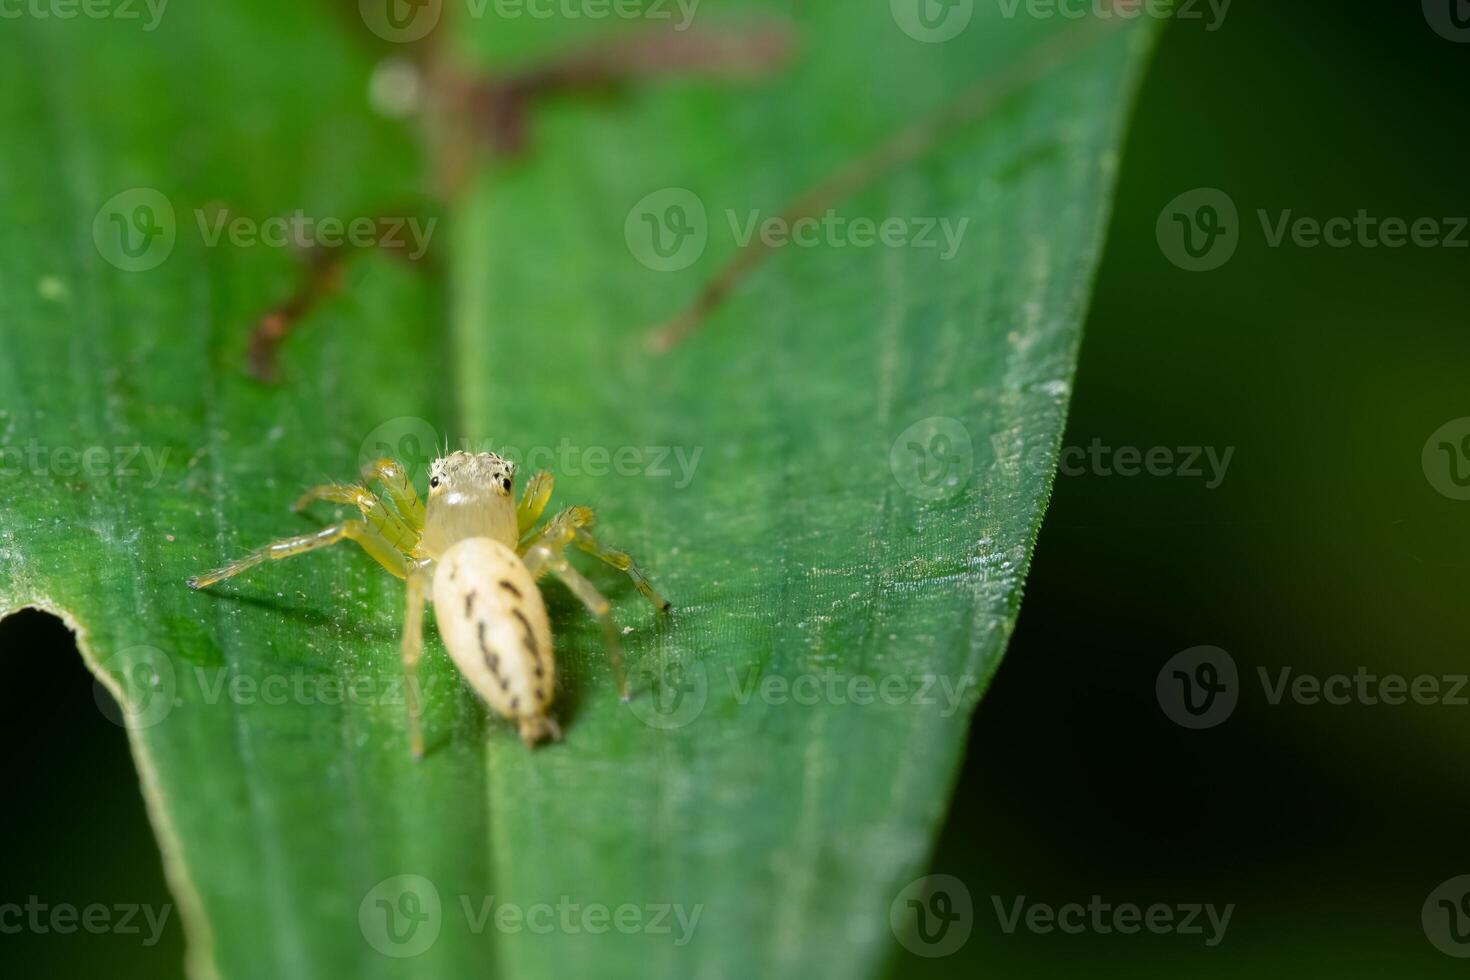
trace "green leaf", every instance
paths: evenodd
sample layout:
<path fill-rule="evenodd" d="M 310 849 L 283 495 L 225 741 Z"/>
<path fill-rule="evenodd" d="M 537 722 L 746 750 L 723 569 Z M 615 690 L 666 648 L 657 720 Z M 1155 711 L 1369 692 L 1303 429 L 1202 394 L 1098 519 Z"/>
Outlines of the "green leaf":
<path fill-rule="evenodd" d="M 788 68 L 744 83 L 697 77 L 638 82 L 613 101 L 567 97 L 535 107 L 525 155 L 483 168 L 447 202 L 431 272 L 365 252 L 281 348 L 281 385 L 260 385 L 246 373 L 248 330 L 302 275 L 290 250 L 205 241 L 216 217 L 387 215 L 432 188 L 417 133 L 371 111 L 369 34 L 311 5 L 273 2 L 170 6 L 154 30 L 119 19 L 12 22 L 0 37 L 12 83 L 0 88 L 0 244 L 0 610 L 35 604 L 67 617 L 89 663 L 128 704 L 129 735 L 199 976 L 874 975 L 894 945 L 889 907 L 924 869 L 978 699 L 1001 659 L 1050 485 L 1125 114 L 1151 32 L 1130 27 L 1101 31 L 983 11 L 953 40 L 927 44 L 902 30 L 886 4 L 803 3 Z M 432 629 L 424 668 L 430 756 L 415 765 L 406 748 L 398 653 L 403 586 L 349 546 L 261 568 L 205 593 L 190 593 L 185 578 L 270 539 L 316 526 L 287 507 L 306 484 L 350 476 L 378 442 L 426 452 L 433 438 L 508 451 L 558 472 L 556 502 L 594 505 L 604 539 L 633 553 L 676 608 L 659 618 L 613 569 L 587 570 L 614 602 L 636 696 L 620 705 L 596 626 L 557 585 L 546 586 L 557 643 L 564 742 L 531 752 L 461 684 Z M 680 345 L 651 354 L 644 332 L 687 307 L 737 249 L 737 235 L 855 163 L 861 175 L 807 245 L 771 248 Z M 585 22 L 485 22 L 455 25 L 454 58 L 494 66 L 597 36 Z M 668 272 L 643 234 L 692 200 L 707 219 L 692 265 Z M 944 108 L 912 152 L 877 167 L 873 149 Z M 854 219 L 894 220 L 899 246 L 855 242 Z M 120 252 L 120 229 L 153 250 Z"/>

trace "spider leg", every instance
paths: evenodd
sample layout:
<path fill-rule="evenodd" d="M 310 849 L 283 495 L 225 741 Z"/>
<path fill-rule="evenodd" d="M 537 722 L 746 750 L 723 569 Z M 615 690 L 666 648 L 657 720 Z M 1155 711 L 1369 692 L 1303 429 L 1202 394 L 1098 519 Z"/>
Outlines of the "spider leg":
<path fill-rule="evenodd" d="M 528 482 L 517 507 L 517 515 L 518 534 L 524 536 L 532 529 L 543 513 L 554 486 L 554 477 L 549 471 L 541 470 L 534 474 Z"/>
<path fill-rule="evenodd" d="M 365 481 L 376 480 L 384 487 L 397 510 L 410 529 L 419 534 L 423 531 L 425 520 L 424 506 L 403 465 L 396 459 L 383 456 L 364 469 L 362 477 Z"/>
<path fill-rule="evenodd" d="M 401 651 L 401 655 L 405 679 L 405 698 L 410 751 L 415 759 L 422 759 L 424 752 L 421 725 L 421 706 L 419 695 L 417 668 L 423 649 L 423 613 L 432 573 L 432 562 L 427 560 L 414 565 L 407 576 L 406 605 Z"/>
<path fill-rule="evenodd" d="M 658 593 L 629 554 L 620 550 L 607 547 L 600 543 L 592 533 L 583 526 L 574 529 L 574 543 L 582 551 L 627 574 L 637 589 L 654 608 L 664 612 L 671 608 L 671 603 Z"/>
<path fill-rule="evenodd" d="M 576 506 L 563 509 L 540 527 L 522 533 L 522 539 L 517 549 L 518 554 L 524 556 L 538 544 L 546 543 L 556 548 L 561 548 L 573 541 L 577 527 L 593 523 L 594 515 L 590 508 L 582 506 Z"/>
<path fill-rule="evenodd" d="M 672 606 L 652 585 L 631 556 L 625 552 L 603 545 L 588 529 L 596 523 L 595 513 L 586 506 L 574 506 L 560 512 L 535 533 L 525 538 L 520 549 L 523 556 L 542 542 L 559 549 L 569 543 L 628 575 L 639 592 L 658 610 L 666 611 Z"/>
<path fill-rule="evenodd" d="M 394 548 L 406 554 L 412 554 L 419 542 L 421 533 L 413 529 L 402 518 L 387 507 L 382 500 L 362 485 L 340 484 L 325 484 L 310 488 L 301 495 L 293 505 L 293 510 L 301 511 L 314 501 L 319 500 L 356 506 L 362 514 L 366 522 L 382 535 Z"/>
<path fill-rule="evenodd" d="M 345 539 L 355 541 L 372 557 L 391 573 L 400 578 L 405 578 L 409 570 L 407 560 L 382 534 L 364 521 L 346 521 L 309 534 L 281 539 L 266 545 L 220 568 L 189 579 L 187 584 L 194 589 L 201 589 L 238 574 L 267 561 L 284 559 L 333 545 Z"/>
<path fill-rule="evenodd" d="M 620 644 L 609 601 L 568 562 L 559 545 L 544 541 L 533 546 L 524 557 L 524 563 L 534 579 L 549 572 L 565 585 L 601 623 L 608 656 L 615 678 L 620 699 L 625 702 L 629 700 Z"/>

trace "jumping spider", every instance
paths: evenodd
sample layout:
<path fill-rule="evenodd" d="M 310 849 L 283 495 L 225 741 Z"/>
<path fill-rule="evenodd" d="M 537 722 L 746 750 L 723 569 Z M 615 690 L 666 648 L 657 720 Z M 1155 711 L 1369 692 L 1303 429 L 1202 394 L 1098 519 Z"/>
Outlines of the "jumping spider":
<path fill-rule="evenodd" d="M 442 639 L 459 670 L 491 708 L 514 723 L 527 746 L 561 737 L 558 723 L 548 715 L 556 677 L 548 616 L 535 580 L 548 573 L 556 577 L 600 620 L 621 699 L 629 700 L 619 643 L 608 600 L 566 560 L 565 547 L 570 543 L 629 575 L 639 592 L 660 611 L 670 608 L 626 553 L 603 546 L 590 532 L 595 516 L 590 508 L 574 505 L 536 528 L 553 489 L 553 475 L 541 470 L 530 479 L 517 505 L 513 497 L 514 464 L 496 454 L 455 451 L 431 463 L 427 507 L 421 500 L 401 463 L 386 457 L 367 467 L 359 484 L 326 484 L 309 489 L 294 504 L 296 511 L 317 500 L 357 506 L 364 519 L 344 521 L 313 533 L 274 541 L 219 569 L 188 580 L 189 587 L 199 590 L 270 560 L 284 559 L 352 539 L 392 574 L 408 582 L 402 656 L 406 679 L 409 741 L 415 759 L 424 755 L 415 671 L 422 652 L 423 606 L 432 598 Z M 392 502 L 392 509 L 366 486 L 377 479 Z"/>

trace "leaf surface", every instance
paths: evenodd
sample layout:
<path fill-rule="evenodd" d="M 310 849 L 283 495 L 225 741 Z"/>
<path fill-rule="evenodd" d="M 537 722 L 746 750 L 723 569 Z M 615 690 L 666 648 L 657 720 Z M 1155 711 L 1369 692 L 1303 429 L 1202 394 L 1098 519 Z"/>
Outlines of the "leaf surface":
<path fill-rule="evenodd" d="M 1150 33 L 1127 26 L 1034 59 L 1071 26 L 983 12 L 946 43 L 916 41 L 886 5 L 803 4 L 789 67 L 746 83 L 696 78 L 636 82 L 613 101 L 565 98 L 537 107 L 525 156 L 482 168 L 447 204 L 429 273 L 373 251 L 352 258 L 338 287 L 282 346 L 280 386 L 259 385 L 245 373 L 248 328 L 301 279 L 292 250 L 207 240 L 219 217 L 381 215 L 430 187 L 416 134 L 371 112 L 369 54 L 317 7 L 280 2 L 170 7 L 155 31 L 118 21 L 24 21 L 0 35 L 13 83 L 0 88 L 0 159 L 0 446 L 0 610 L 35 604 L 62 613 L 78 631 L 85 657 L 127 703 L 130 738 L 199 976 L 875 975 L 892 947 L 891 906 L 925 867 L 976 705 L 1004 650 L 1051 481 L 1125 113 Z M 198 595 L 183 580 L 265 541 L 316 526 L 287 507 L 305 485 L 350 476 L 379 443 L 424 454 L 442 437 L 557 472 L 556 504 L 593 505 L 603 539 L 633 553 L 676 609 L 658 617 L 612 568 L 580 564 L 614 603 L 636 697 L 619 704 L 597 627 L 559 586 L 546 587 L 558 649 L 563 743 L 531 753 L 461 683 L 431 628 L 424 667 L 430 757 L 416 765 L 406 753 L 398 646 L 403 586 L 348 546 L 270 566 Z M 966 105 L 989 78 L 994 103 L 935 128 L 922 148 L 826 203 L 795 243 L 772 247 L 680 345 L 654 355 L 645 331 L 687 307 L 750 235 L 794 201 L 946 106 Z M 596 36 L 583 24 L 479 23 L 452 24 L 454 58 L 491 68 Z M 155 197 L 115 197 L 141 187 L 163 196 L 176 234 L 166 259 L 132 271 L 106 238 L 168 222 Z M 694 201 L 705 216 L 688 266 L 667 270 L 647 235 L 685 227 L 668 208 Z"/>

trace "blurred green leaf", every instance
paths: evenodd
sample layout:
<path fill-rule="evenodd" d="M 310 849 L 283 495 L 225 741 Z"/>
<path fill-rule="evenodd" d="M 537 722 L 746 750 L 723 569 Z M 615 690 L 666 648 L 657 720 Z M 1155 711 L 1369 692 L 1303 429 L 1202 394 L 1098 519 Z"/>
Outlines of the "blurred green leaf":
<path fill-rule="evenodd" d="M 1126 29 L 1068 49 L 1043 73 L 893 172 L 877 174 L 804 244 L 776 248 L 683 344 L 660 356 L 643 348 L 644 330 L 683 309 L 736 248 L 736 236 L 985 78 L 1000 78 L 1071 25 L 982 14 L 944 44 L 919 41 L 886 6 L 828 2 L 804 5 L 792 28 L 798 50 L 786 71 L 742 84 L 698 78 L 638 83 L 614 101 L 557 99 L 530 117 L 528 153 L 483 170 L 449 202 L 432 273 L 363 253 L 283 349 L 280 387 L 260 386 L 245 373 L 248 328 L 302 276 L 290 250 L 206 243 L 217 216 L 379 216 L 431 189 L 414 133 L 371 112 L 372 37 L 355 21 L 287 2 L 169 7 L 154 31 L 121 19 L 8 22 L 0 39 L 12 77 L 0 94 L 0 160 L 5 261 L 0 267 L 0 608 L 36 603 L 68 617 L 90 663 L 127 699 L 131 742 L 187 929 L 198 976 L 873 975 L 891 948 L 890 907 L 925 865 L 975 706 L 1005 647 L 1052 474 L 1125 111 L 1150 32 Z M 406 753 L 397 650 L 402 586 L 348 547 L 263 568 L 205 595 L 188 592 L 184 578 L 269 539 L 313 526 L 286 507 L 305 484 L 349 476 L 377 442 L 425 453 L 438 435 L 558 470 L 557 502 L 595 505 L 605 539 L 634 553 L 677 608 L 659 620 L 610 569 L 589 571 L 616 603 L 637 697 L 618 703 L 595 627 L 555 585 L 547 588 L 557 638 L 565 742 L 531 753 L 462 686 L 432 632 L 427 663 L 429 758 L 416 766 Z M 455 58 L 491 66 L 590 32 L 585 23 L 519 24 L 502 37 L 490 20 L 455 26 Z M 703 210 L 705 234 L 665 263 L 647 235 Z M 863 245 L 857 219 L 895 220 L 904 246 Z"/>

